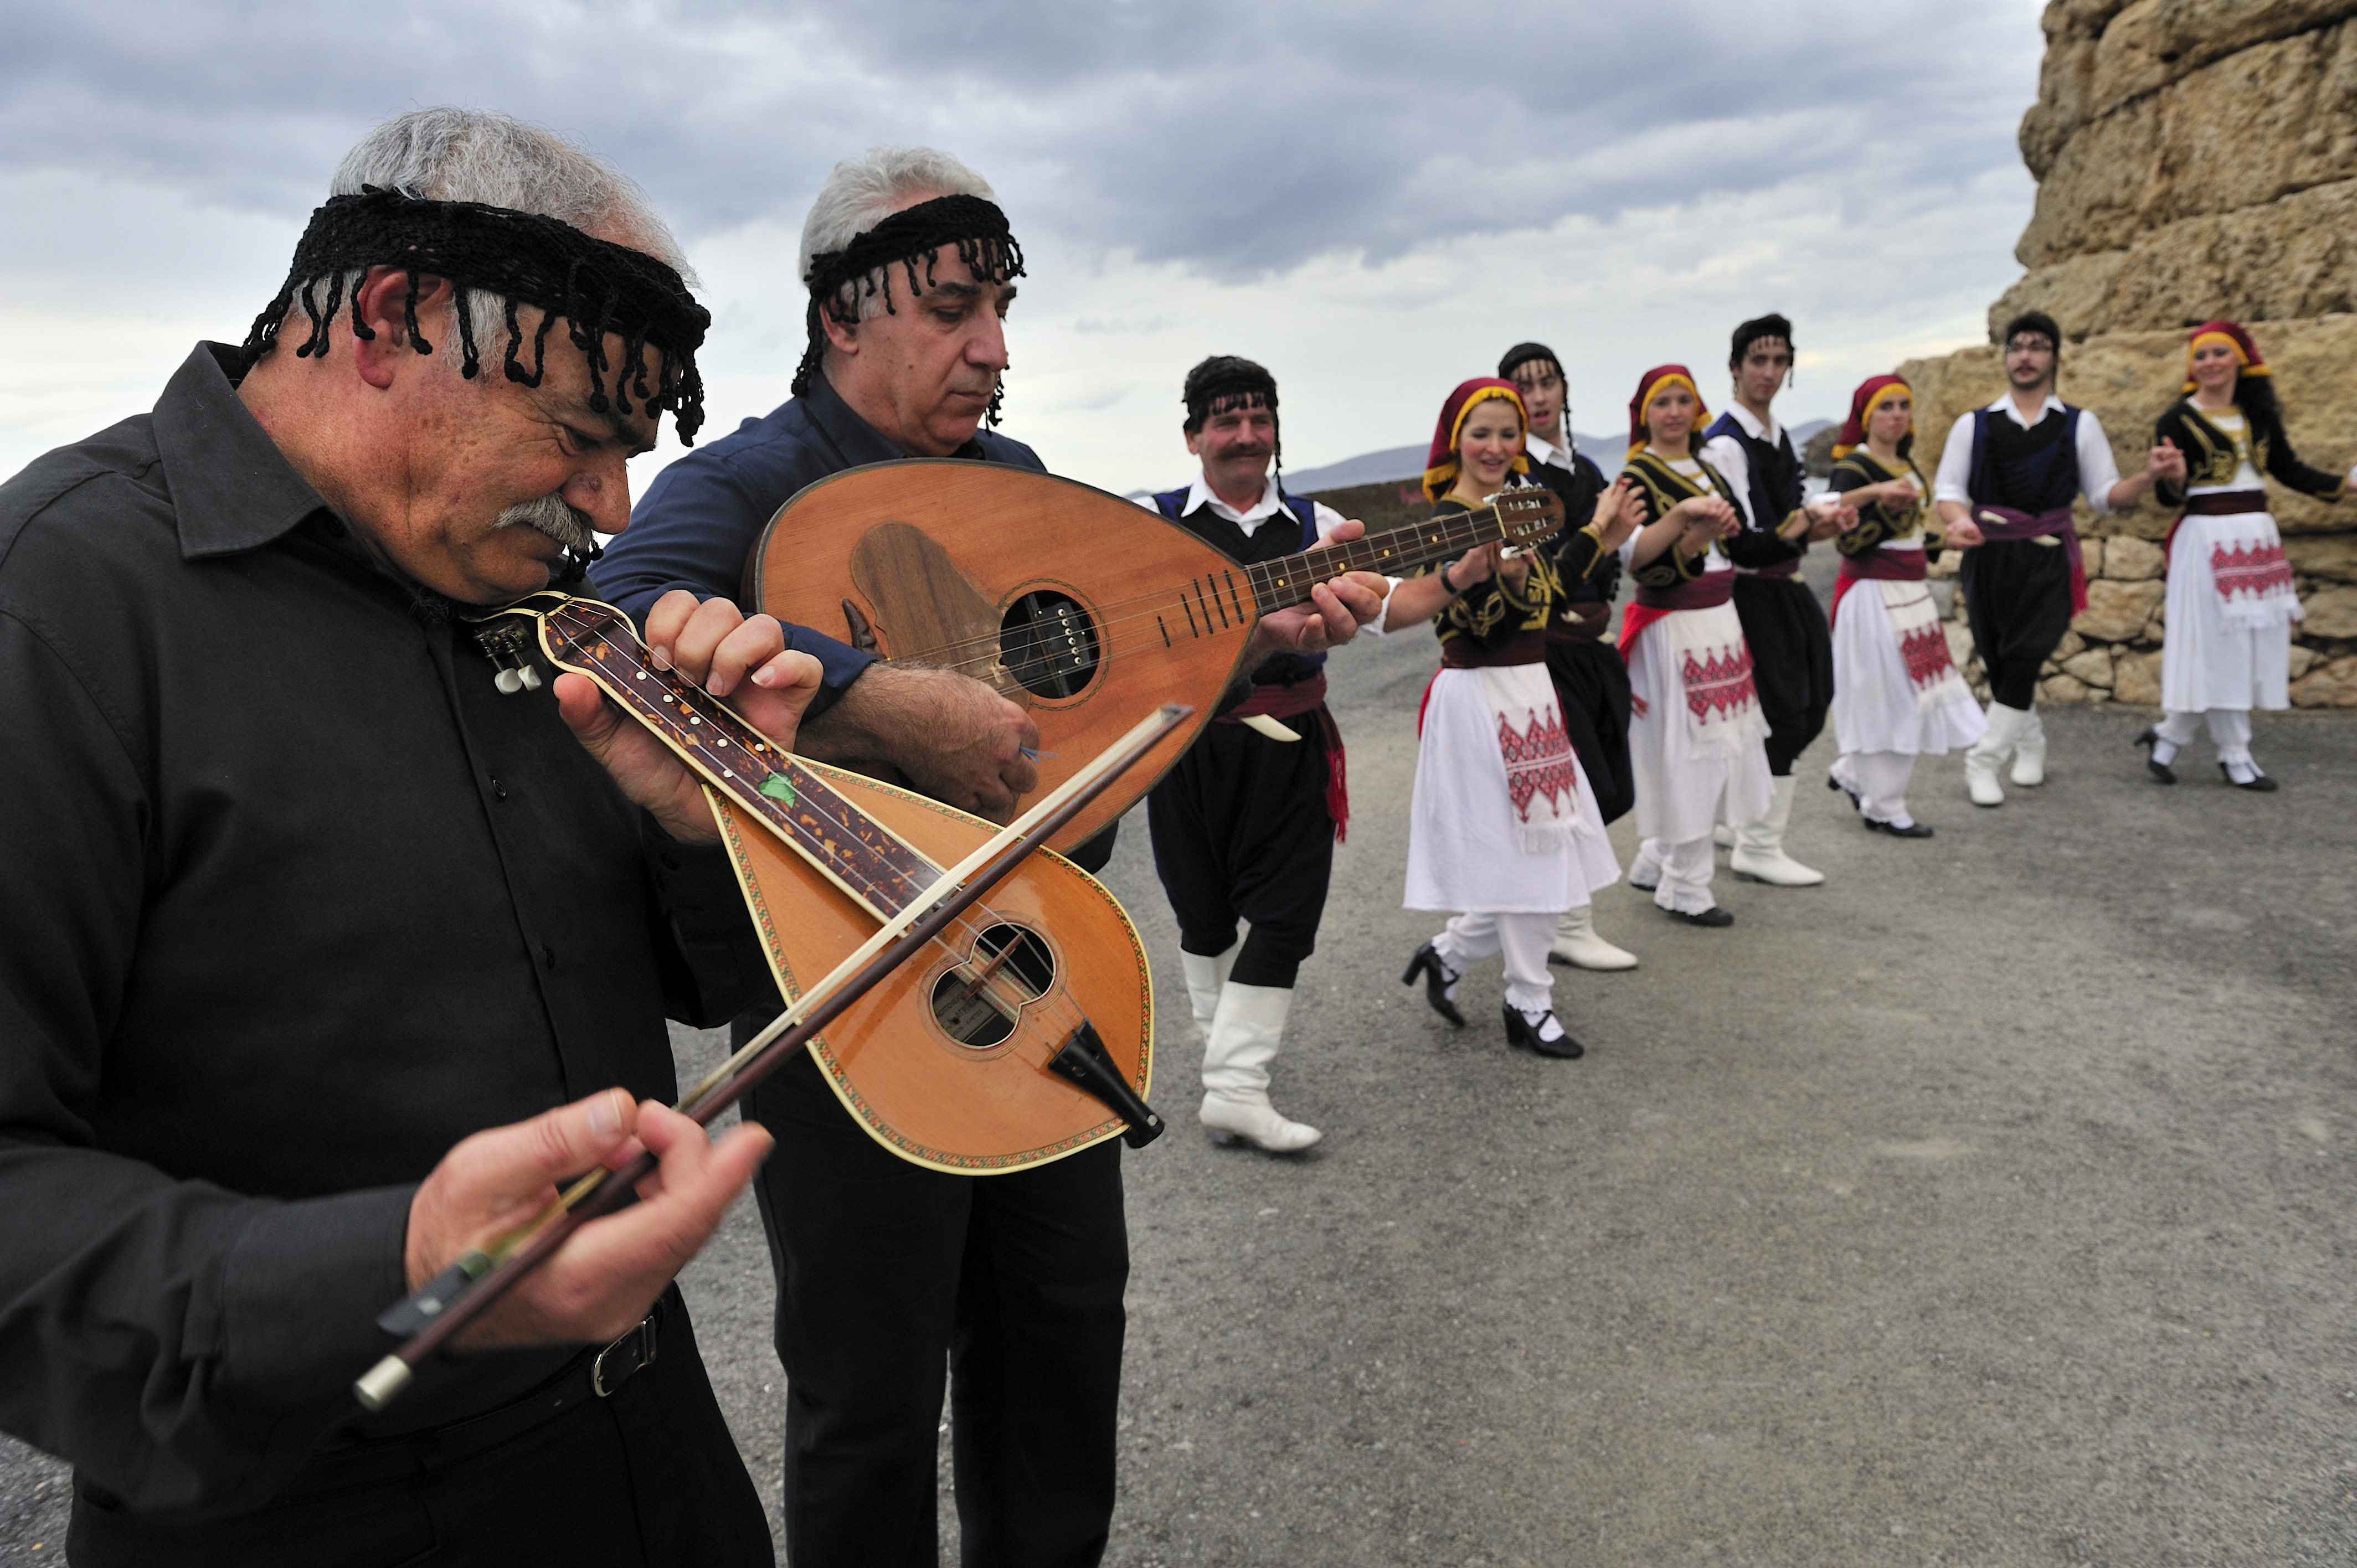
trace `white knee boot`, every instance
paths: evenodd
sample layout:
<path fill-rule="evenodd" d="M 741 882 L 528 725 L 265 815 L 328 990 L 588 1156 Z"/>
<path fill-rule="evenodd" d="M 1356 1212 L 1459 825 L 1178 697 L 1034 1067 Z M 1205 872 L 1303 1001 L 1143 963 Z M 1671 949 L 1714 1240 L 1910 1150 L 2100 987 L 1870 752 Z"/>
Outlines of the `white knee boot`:
<path fill-rule="evenodd" d="M 1624 971 L 1638 968 L 1637 957 L 1601 938 L 1594 929 L 1592 905 L 1582 905 L 1559 916 L 1548 960 L 1590 971 Z"/>
<path fill-rule="evenodd" d="M 2028 712 L 2015 740 L 2014 762 L 2010 773 L 2011 781 L 2018 787 L 2035 787 L 2043 784 L 2047 745 L 2040 714 L 2034 705 Z"/>
<path fill-rule="evenodd" d="M 1802 886 L 1822 884 L 1824 875 L 1789 857 L 1782 845 L 1794 798 L 1794 779 L 1790 775 L 1772 779 L 1773 790 L 1770 812 L 1764 817 L 1738 828 L 1729 866 L 1738 876 L 1775 886 Z"/>
<path fill-rule="evenodd" d="M 1993 701 L 1986 712 L 1987 726 L 1984 734 L 1964 754 L 1964 769 L 1969 797 L 1975 805 L 1992 807 L 2003 805 L 2005 798 L 1996 771 L 2016 747 L 2022 727 L 2030 718 L 2030 711 L 2012 708 Z"/>
<path fill-rule="evenodd" d="M 1242 945 L 1239 939 L 1216 957 L 1197 954 L 1181 950 L 1182 969 L 1200 1041 L 1207 1047 L 1221 993 Z"/>
<path fill-rule="evenodd" d="M 1202 1073 L 1205 1094 L 1199 1115 L 1210 1136 L 1218 1143 L 1243 1141 L 1272 1152 L 1291 1153 L 1318 1143 L 1323 1135 L 1316 1127 L 1287 1120 L 1274 1110 L 1267 1094 L 1268 1066 L 1278 1047 L 1294 994 L 1292 989 L 1228 983 L 1221 990 L 1205 1047 Z"/>

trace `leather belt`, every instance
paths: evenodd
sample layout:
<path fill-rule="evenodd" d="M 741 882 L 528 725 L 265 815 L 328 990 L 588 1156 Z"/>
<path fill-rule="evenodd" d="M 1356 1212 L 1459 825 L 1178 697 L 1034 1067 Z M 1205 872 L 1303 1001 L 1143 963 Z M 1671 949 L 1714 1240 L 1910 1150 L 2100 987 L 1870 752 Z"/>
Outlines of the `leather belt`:
<path fill-rule="evenodd" d="M 604 1347 L 584 1349 L 536 1389 L 501 1407 L 436 1428 L 313 1455 L 297 1473 L 282 1497 L 290 1499 L 389 1481 L 423 1472 L 446 1468 L 495 1448 L 593 1401 L 606 1399 L 658 1359 L 661 1326 L 669 1292 L 638 1325 Z"/>

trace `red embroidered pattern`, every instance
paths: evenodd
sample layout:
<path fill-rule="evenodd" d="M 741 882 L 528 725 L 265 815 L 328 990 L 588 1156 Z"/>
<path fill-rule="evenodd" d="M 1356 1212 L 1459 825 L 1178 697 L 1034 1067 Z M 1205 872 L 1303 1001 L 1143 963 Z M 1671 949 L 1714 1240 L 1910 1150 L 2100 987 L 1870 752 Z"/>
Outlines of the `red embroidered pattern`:
<path fill-rule="evenodd" d="M 1936 622 L 1917 631 L 1901 637 L 1900 647 L 1911 682 L 1918 687 L 1929 687 L 1945 677 L 1953 666 L 1944 632 Z"/>
<path fill-rule="evenodd" d="M 2222 545 L 2214 547 L 2211 562 L 2215 584 L 2222 596 L 2231 600 L 2236 593 L 2247 593 L 2255 600 L 2276 591 L 2293 591 L 2293 576 L 2279 544 L 2264 544 L 2246 552 L 2239 541 L 2230 552 Z"/>
<path fill-rule="evenodd" d="M 1686 652 L 1681 674 L 1688 707 L 1697 722 L 1710 723 L 1714 713 L 1721 719 L 1731 718 L 1756 701 L 1751 659 L 1747 646 L 1739 644 L 1714 652 L 1699 662 L 1691 651 Z"/>
<path fill-rule="evenodd" d="M 1576 797 L 1577 783 L 1570 744 L 1559 717 L 1551 706 L 1534 714 L 1526 731 L 1519 735 L 1502 715 L 1498 720 L 1500 746 L 1506 768 L 1510 798 L 1523 821 L 1528 822 L 1530 802 L 1544 792 L 1558 813 L 1569 814 L 1559 796 Z"/>

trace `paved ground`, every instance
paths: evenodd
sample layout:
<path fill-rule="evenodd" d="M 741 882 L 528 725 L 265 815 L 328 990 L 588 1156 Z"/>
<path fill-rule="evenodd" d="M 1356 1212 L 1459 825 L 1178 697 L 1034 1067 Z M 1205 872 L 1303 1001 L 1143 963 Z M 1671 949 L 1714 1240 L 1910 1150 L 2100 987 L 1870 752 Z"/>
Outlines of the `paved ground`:
<path fill-rule="evenodd" d="M 1954 758 L 1927 763 L 1913 804 L 1940 837 L 1908 844 L 1862 833 L 1822 785 L 1829 742 L 1806 757 L 1792 847 L 1830 875 L 1824 888 L 1788 892 L 1720 880 L 1733 929 L 1677 928 L 1623 886 L 1598 900 L 1600 928 L 1644 959 L 1633 975 L 1563 977 L 1558 1005 L 1591 1053 L 1571 1064 L 1507 1051 L 1491 1017 L 1495 963 L 1474 972 L 1466 1031 L 1438 1023 L 1396 977 L 1434 919 L 1397 909 L 1415 698 L 1433 657 L 1420 637 L 1338 655 L 1335 702 L 1351 749 L 1354 812 L 1322 951 L 1306 969 L 1278 1101 L 1329 1133 L 1320 1150 L 1290 1161 L 1211 1148 L 1183 1129 L 1126 1161 L 1135 1261 L 1115 1563 L 2319 1564 L 2357 1563 L 2357 1038 L 2356 721 L 2301 714 L 2262 717 L 2257 746 L 2285 790 L 2253 797 L 2190 768 L 2175 790 L 2148 786 L 2127 743 L 2146 715 L 2101 710 L 2053 713 L 2052 782 L 1990 812 L 1965 804 Z M 707 1349 L 756 1476 L 775 1494 L 778 1423 L 766 1264 L 748 1204 L 689 1280 Z M 0 1459 L 0 1562 L 56 1561 L 62 1471 L 13 1445 Z M 1138 830 L 1108 873 L 1165 962 L 1176 945 Z M 1199 1048 L 1167 980 L 1157 1104 L 1183 1124 Z"/>

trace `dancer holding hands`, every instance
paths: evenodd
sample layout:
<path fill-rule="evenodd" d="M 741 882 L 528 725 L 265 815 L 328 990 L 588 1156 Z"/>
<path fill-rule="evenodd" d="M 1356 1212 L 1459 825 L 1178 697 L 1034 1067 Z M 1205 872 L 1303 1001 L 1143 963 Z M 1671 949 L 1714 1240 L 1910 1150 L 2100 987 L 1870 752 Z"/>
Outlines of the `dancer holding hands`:
<path fill-rule="evenodd" d="M 1867 379 L 1854 393 L 1850 413 L 1836 443 L 1830 488 L 1856 510 L 1857 524 L 1835 539 L 1844 562 L 1836 583 L 1833 616 L 1834 718 L 1842 750 L 1828 782 L 1852 795 L 1866 828 L 1904 838 L 1929 838 L 1933 831 L 1912 819 L 1904 799 L 1917 757 L 1966 747 L 1982 736 L 1987 723 L 1954 666 L 1927 582 L 1927 482 L 1912 463 L 1913 406 L 1910 384 L 1893 374 Z"/>
<path fill-rule="evenodd" d="M 1445 564 L 1434 576 L 1448 596 L 1437 621 L 1444 659 L 1425 696 L 1413 800 L 1405 908 L 1462 910 L 1414 954 L 1403 983 L 1425 982 L 1428 1003 L 1453 1025 L 1463 1026 L 1456 997 L 1462 973 L 1470 962 L 1502 951 L 1508 985 L 1502 1016 L 1508 1043 L 1546 1057 L 1578 1058 L 1584 1050 L 1555 1016 L 1547 957 L 1559 918 L 1620 876 L 1594 794 L 1566 735 L 1558 697 L 1545 662 L 1545 629 L 1568 577 L 1581 581 L 1631 532 L 1637 516 L 1625 489 L 1599 501 L 1596 517 L 1558 552 L 1501 556 L 1495 544 Z M 1440 514 L 1473 510 L 1523 472 L 1524 404 L 1512 381 L 1488 377 L 1460 383 L 1443 404 L 1424 482 Z"/>
<path fill-rule="evenodd" d="M 2276 525 L 2269 512 L 2262 472 L 2296 491 L 2336 501 L 2347 493 L 2351 480 L 2302 465 L 2286 435 L 2270 371 L 2247 332 L 2236 323 L 2218 319 L 2196 328 L 2190 338 L 2185 394 L 2156 424 L 2156 443 L 2183 454 L 2183 478 L 2163 478 L 2158 490 L 2164 504 L 2182 504 L 2184 511 L 2170 530 L 2167 546 L 2166 634 L 2162 653 L 2162 721 L 2138 736 L 2135 744 L 2148 747 L 2147 768 L 2159 784 L 2176 783 L 2172 763 L 2204 715 L 2222 772 L 2234 787 L 2263 793 L 2278 788 L 2252 757 L 2250 711 L 2287 707 L 2289 624 L 2302 616 Z"/>
<path fill-rule="evenodd" d="M 1632 689 L 1631 757 L 1636 779 L 1640 852 L 1631 872 L 1631 886 L 1653 891 L 1655 905 L 1680 920 L 1706 927 L 1727 927 L 1734 916 L 1717 905 L 1709 888 L 1715 868 L 1711 829 L 1721 817 L 1738 832 L 1770 812 L 1774 796 L 1764 741 L 1768 727 L 1753 685 L 1750 655 L 1733 603 L 1734 570 L 1718 543 L 1743 525 L 1725 478 L 1691 450 L 1692 435 L 1706 412 L 1688 370 L 1670 363 L 1646 371 L 1630 405 L 1631 446 L 1626 474 L 1634 479 L 1645 523 L 1621 548 L 1637 590 L 1620 639 Z"/>

